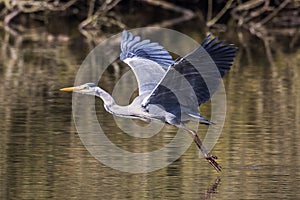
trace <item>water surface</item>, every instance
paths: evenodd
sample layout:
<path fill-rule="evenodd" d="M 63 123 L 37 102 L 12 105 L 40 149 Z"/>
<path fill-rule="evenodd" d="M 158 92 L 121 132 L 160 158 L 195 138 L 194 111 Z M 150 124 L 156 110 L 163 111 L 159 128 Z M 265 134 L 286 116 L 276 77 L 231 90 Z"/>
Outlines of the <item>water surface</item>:
<path fill-rule="evenodd" d="M 193 144 L 178 160 L 167 167 L 150 173 L 134 174 L 120 172 L 104 165 L 93 157 L 83 145 L 76 131 L 72 116 L 72 95 L 58 92 L 59 88 L 72 85 L 79 66 L 92 47 L 87 44 L 83 38 L 64 41 L 16 41 L 10 42 L 4 41 L 1 49 L 0 78 L 0 137 L 1 141 L 0 152 L 0 198 L 6 199 L 173 199 L 300 199 L 300 175 L 299 170 L 300 164 L 299 109 L 300 97 L 299 93 L 300 87 L 300 53 L 298 48 L 285 53 L 282 46 L 275 47 L 273 61 L 268 60 L 262 42 L 252 36 L 248 36 L 250 41 L 246 48 L 234 37 L 223 36 L 240 46 L 239 53 L 232 70 L 224 79 L 227 97 L 227 112 L 225 125 L 217 144 L 213 150 L 224 169 L 222 173 L 218 173 L 203 159 L 198 159 L 198 149 Z M 139 152 L 160 148 L 172 140 L 177 129 L 173 127 L 165 127 L 160 134 L 148 140 L 138 140 L 124 135 L 116 125 L 112 116 L 105 112 L 101 100 L 96 100 L 97 114 L 109 138 L 124 148 Z M 110 67 L 100 85 L 110 91 L 121 75 L 130 69 L 120 64 L 119 68 Z M 209 115 L 209 103 L 202 108 L 204 115 Z M 198 132 L 201 136 L 206 127 L 200 127 Z M 199 41 L 204 38 L 194 38 Z"/>

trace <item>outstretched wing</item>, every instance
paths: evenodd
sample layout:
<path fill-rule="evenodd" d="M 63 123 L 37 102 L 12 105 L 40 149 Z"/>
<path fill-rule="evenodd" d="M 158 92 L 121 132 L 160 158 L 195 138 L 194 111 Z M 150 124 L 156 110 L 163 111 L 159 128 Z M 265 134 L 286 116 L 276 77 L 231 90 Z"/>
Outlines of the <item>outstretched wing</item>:
<path fill-rule="evenodd" d="M 174 63 L 174 62 L 170 54 L 161 46 L 157 43 L 154 43 L 149 40 L 141 40 L 140 36 L 133 36 L 133 34 L 124 30 L 122 34 L 121 49 L 120 59 L 129 65 L 133 71 L 136 77 L 139 87 L 139 96 L 146 92 L 150 93 L 156 86 L 162 78 L 170 65 Z"/>
<path fill-rule="evenodd" d="M 198 106 L 211 98 L 211 97 L 217 89 L 221 80 L 221 79 L 230 68 L 235 57 L 237 50 L 233 45 L 225 45 L 223 41 L 218 41 L 217 37 L 212 40 L 210 34 L 203 42 L 200 47 L 186 56 L 175 61 L 175 63 L 170 67 L 165 75 L 155 89 L 153 90 L 148 98 L 144 100 L 143 105 L 146 109 L 149 104 L 154 104 L 162 106 L 167 111 L 177 116 L 180 116 L 180 109 L 179 105 L 188 108 L 192 111 L 198 110 Z"/>

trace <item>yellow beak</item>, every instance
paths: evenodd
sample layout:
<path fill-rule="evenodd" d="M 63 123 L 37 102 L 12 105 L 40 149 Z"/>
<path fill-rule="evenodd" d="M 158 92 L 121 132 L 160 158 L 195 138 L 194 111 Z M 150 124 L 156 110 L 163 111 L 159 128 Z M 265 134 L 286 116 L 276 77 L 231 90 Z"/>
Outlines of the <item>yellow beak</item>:
<path fill-rule="evenodd" d="M 65 88 L 61 88 L 60 91 L 68 92 L 72 92 L 72 91 L 76 90 L 76 87 L 69 87 Z"/>

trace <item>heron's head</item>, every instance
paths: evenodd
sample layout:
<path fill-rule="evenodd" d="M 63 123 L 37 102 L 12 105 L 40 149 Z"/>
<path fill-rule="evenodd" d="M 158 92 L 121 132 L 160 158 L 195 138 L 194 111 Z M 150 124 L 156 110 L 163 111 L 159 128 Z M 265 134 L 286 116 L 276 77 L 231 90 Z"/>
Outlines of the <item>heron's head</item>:
<path fill-rule="evenodd" d="M 96 84 L 92 83 L 86 83 L 84 84 L 79 86 L 63 88 L 59 90 L 61 91 L 68 92 L 75 92 L 83 94 L 94 95 L 95 95 L 96 90 L 97 86 Z"/>

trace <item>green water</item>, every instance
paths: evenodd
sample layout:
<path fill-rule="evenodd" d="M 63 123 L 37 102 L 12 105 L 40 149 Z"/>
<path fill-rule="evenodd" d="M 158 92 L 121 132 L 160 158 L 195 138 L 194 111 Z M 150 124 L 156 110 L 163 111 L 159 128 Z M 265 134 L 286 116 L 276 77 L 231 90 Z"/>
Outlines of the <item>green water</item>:
<path fill-rule="evenodd" d="M 197 148 L 193 144 L 177 161 L 162 169 L 153 172 L 141 174 L 131 174 L 118 171 L 104 165 L 93 157 L 83 145 L 77 133 L 72 116 L 72 94 L 58 92 L 59 88 L 72 85 L 80 64 L 93 46 L 82 37 L 71 38 L 67 40 L 51 40 L 41 37 L 37 40 L 31 39 L 19 39 L 12 37 L 8 40 L 1 39 L 0 60 L 0 141 L 0 195 L 1 199 L 170 199 L 300 199 L 300 144 L 299 128 L 300 120 L 300 65 L 300 49 L 293 48 L 286 52 L 284 44 L 275 43 L 272 47 L 273 60 L 270 64 L 262 41 L 253 36 L 245 34 L 249 42 L 242 43 L 237 36 L 224 34 L 223 38 L 236 43 L 239 48 L 239 52 L 233 68 L 224 80 L 227 98 L 227 111 L 224 129 L 212 153 L 220 156 L 218 160 L 224 169 L 222 173 L 218 173 L 203 159 L 199 159 Z M 108 135 L 112 140 L 138 152 L 158 148 L 170 141 L 177 130 L 167 126 L 158 136 L 148 140 L 133 140 L 129 137 L 123 137 L 112 116 L 106 113 L 100 100 L 97 103 L 97 114 Z M 122 65 L 118 68 L 109 68 L 101 84 L 109 90 L 129 68 Z M 186 29 L 185 34 L 192 36 L 200 42 L 202 33 L 198 36 Z M 203 109 L 204 113 L 209 111 L 209 105 L 205 105 Z M 198 133 L 201 135 L 201 126 Z"/>

